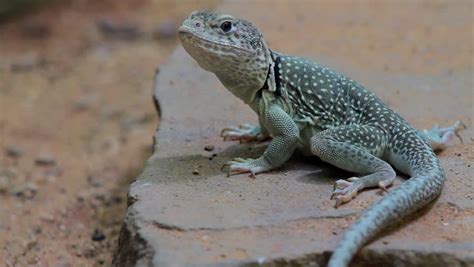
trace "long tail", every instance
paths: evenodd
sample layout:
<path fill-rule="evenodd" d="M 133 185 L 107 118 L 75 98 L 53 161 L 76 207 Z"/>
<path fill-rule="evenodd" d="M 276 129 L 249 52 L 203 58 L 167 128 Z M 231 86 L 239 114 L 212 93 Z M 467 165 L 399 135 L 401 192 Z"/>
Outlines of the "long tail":
<path fill-rule="evenodd" d="M 441 192 L 444 185 L 445 177 L 444 171 L 440 165 L 436 156 L 427 145 L 410 151 L 404 150 L 405 157 L 411 167 L 412 173 L 412 177 L 408 180 L 392 191 L 385 197 L 362 213 L 358 219 L 345 233 L 341 241 L 329 260 L 328 267 L 343 267 L 348 265 L 353 257 L 361 247 L 383 229 L 399 219 L 406 216 L 437 198 Z"/>

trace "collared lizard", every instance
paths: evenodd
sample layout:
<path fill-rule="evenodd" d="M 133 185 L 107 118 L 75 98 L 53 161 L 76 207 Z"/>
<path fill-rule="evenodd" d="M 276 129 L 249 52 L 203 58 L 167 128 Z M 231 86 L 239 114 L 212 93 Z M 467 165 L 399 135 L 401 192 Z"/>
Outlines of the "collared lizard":
<path fill-rule="evenodd" d="M 322 160 L 340 168 L 361 175 L 344 180 L 337 180 L 332 195 L 336 200 L 336 207 L 354 198 L 361 189 L 378 187 L 386 191 L 397 176 L 392 166 L 411 177 L 361 214 L 358 219 L 346 232 L 329 260 L 328 266 L 333 267 L 347 266 L 352 258 L 363 245 L 388 225 L 429 203 L 439 196 L 445 181 L 445 173 L 432 149 L 443 149 L 463 124 L 459 122 L 448 128 L 435 127 L 428 131 L 419 131 L 410 126 L 407 121 L 393 111 L 373 93 L 355 81 L 328 68 L 301 57 L 285 55 L 269 49 L 257 28 L 250 22 L 225 14 L 195 11 L 185 20 L 179 30 L 183 47 L 198 63 L 202 68 L 215 74 L 228 90 L 247 104 L 257 113 L 260 126 L 245 124 L 238 127 L 230 127 L 223 130 L 222 135 L 226 140 L 254 141 L 271 137 L 271 141 L 262 156 L 256 159 L 236 158 L 226 164 L 230 174 L 247 173 L 253 175 L 274 169 L 284 164 L 297 148 L 307 154 L 318 156 Z"/>

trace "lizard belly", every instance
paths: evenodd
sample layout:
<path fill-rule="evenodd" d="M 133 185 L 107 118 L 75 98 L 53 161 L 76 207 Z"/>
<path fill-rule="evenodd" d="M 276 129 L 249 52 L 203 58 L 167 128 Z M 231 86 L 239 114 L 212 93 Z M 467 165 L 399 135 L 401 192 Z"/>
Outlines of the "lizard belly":
<path fill-rule="evenodd" d="M 305 123 L 306 124 L 296 124 L 299 126 L 300 130 L 300 141 L 298 146 L 298 150 L 305 156 L 310 156 L 314 154 L 311 151 L 310 141 L 313 136 L 317 133 L 321 131 L 321 130 L 315 127 Z"/>
<path fill-rule="evenodd" d="M 399 171 L 405 174 L 410 175 L 411 175 L 411 170 L 409 164 L 409 162 L 400 155 L 392 151 L 388 151 L 383 155 L 383 159 L 387 161 Z"/>

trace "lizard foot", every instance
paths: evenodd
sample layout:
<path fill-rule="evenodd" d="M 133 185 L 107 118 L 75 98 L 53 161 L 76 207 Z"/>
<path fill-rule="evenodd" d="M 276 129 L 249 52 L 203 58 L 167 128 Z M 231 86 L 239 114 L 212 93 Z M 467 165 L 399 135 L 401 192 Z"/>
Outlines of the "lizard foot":
<path fill-rule="evenodd" d="M 357 194 L 360 189 L 362 189 L 363 185 L 360 181 L 360 178 L 356 177 L 352 177 L 346 180 L 337 180 L 334 186 L 334 190 L 331 196 L 331 199 L 335 198 L 336 199 L 335 208 L 337 208 L 344 203 L 346 203 L 353 199 Z"/>
<path fill-rule="evenodd" d="M 262 134 L 259 126 L 255 126 L 250 124 L 242 124 L 238 127 L 232 126 L 222 129 L 220 136 L 224 138 L 224 141 L 239 141 L 240 143 L 256 141 L 264 141 L 267 137 Z"/>
<path fill-rule="evenodd" d="M 262 159 L 250 159 L 236 158 L 230 161 L 223 165 L 222 169 L 227 168 L 227 174 L 228 176 L 236 174 L 246 173 L 250 173 L 250 177 L 255 178 L 256 174 L 270 170 L 271 166 Z"/>
<path fill-rule="evenodd" d="M 432 129 L 423 131 L 430 141 L 431 145 L 434 149 L 444 149 L 447 145 L 447 144 L 452 138 L 454 136 L 458 137 L 463 144 L 463 138 L 459 135 L 459 131 L 467 128 L 465 124 L 460 121 L 456 121 L 453 125 L 445 128 L 440 128 L 438 124 L 435 124 Z"/>

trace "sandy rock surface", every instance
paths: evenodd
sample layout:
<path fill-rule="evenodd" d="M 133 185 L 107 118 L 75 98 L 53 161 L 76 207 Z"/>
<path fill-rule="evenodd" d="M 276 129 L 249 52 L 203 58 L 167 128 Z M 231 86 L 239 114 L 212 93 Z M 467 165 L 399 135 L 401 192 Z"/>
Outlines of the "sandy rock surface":
<path fill-rule="evenodd" d="M 363 191 L 355 200 L 335 210 L 329 198 L 335 180 L 352 176 L 313 158 L 307 159 L 296 156 L 280 169 L 251 178 L 246 175 L 227 177 L 219 170 L 223 163 L 235 157 L 256 157 L 263 151 L 264 145 L 252 146 L 222 141 L 218 134 L 223 127 L 257 120 L 251 110 L 225 90 L 214 76 L 201 69 L 179 46 L 156 77 L 155 96 L 160 105 L 162 119 L 156 135 L 155 153 L 147 160 L 142 175 L 130 186 L 127 212 L 119 241 L 119 249 L 115 259 L 116 266 L 180 266 L 195 265 L 228 266 L 263 263 L 275 266 L 323 266 L 344 230 L 352 223 L 358 213 L 384 195 L 378 190 Z M 472 171 L 474 158 L 473 149 L 474 132 L 472 126 L 473 74 L 472 3 L 468 1 L 444 2 L 421 1 L 413 2 L 297 2 L 288 7 L 288 1 L 270 1 L 246 2 L 224 1 L 218 9 L 250 20 L 260 28 L 271 48 L 285 53 L 305 56 L 344 73 L 370 88 L 417 128 L 430 128 L 435 122 L 447 126 L 460 118 L 469 128 L 461 133 L 464 143 L 455 140 L 439 156 L 447 173 L 448 181 L 440 198 L 431 206 L 404 221 L 400 226 L 387 231 L 360 252 L 353 266 L 464 266 L 474 265 L 474 216 Z M 404 177 L 400 177 L 395 184 L 403 182 Z"/>
<path fill-rule="evenodd" d="M 37 11 L 0 23 L 0 266 L 110 266 L 126 207 L 126 194 L 128 186 L 142 169 L 144 160 L 150 156 L 152 137 L 158 121 L 150 96 L 153 84 L 152 78 L 156 70 L 169 56 L 178 43 L 176 38 L 169 31 L 193 10 L 212 6 L 216 1 L 184 1 L 178 6 L 175 1 L 151 0 L 102 0 L 75 1 L 40 1 L 46 4 Z"/>

